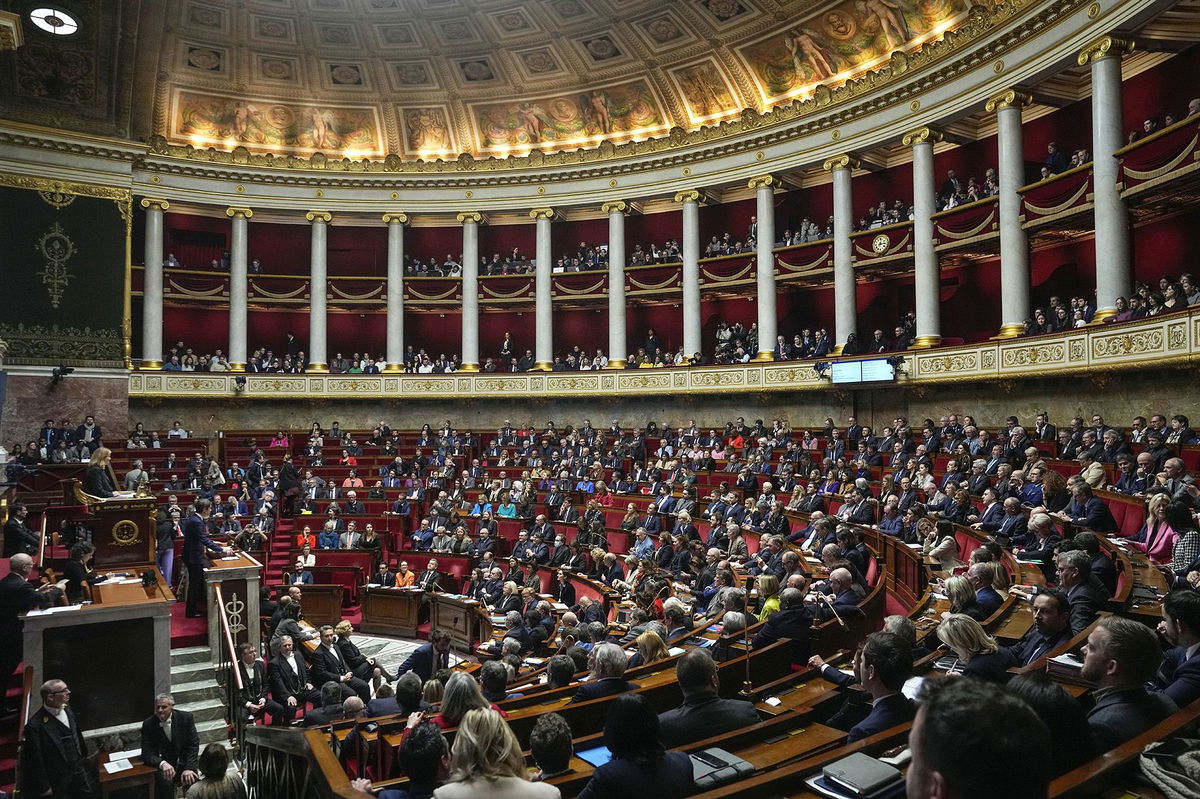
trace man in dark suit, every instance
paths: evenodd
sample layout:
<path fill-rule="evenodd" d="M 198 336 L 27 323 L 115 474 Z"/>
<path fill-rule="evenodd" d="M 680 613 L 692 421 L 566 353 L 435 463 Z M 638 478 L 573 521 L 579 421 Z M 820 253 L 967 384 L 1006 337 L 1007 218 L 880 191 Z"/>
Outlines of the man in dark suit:
<path fill-rule="evenodd" d="M 752 641 L 752 647 L 756 649 L 762 648 L 786 638 L 791 640 L 791 663 L 796 664 L 805 663 L 809 657 L 810 633 L 813 617 L 812 610 L 804 604 L 804 592 L 797 588 L 789 587 L 780 592 L 780 610 L 768 616 L 766 620 Z"/>
<path fill-rule="evenodd" d="M 973 563 L 966 572 L 966 576 L 975 592 L 976 600 L 980 606 L 985 618 L 989 617 L 1003 604 L 1004 598 L 992 586 L 992 579 L 991 564 L 985 563 Z"/>
<path fill-rule="evenodd" d="M 194 502 L 195 511 L 184 524 L 184 537 L 183 560 L 187 570 L 189 581 L 186 600 L 186 617 L 193 618 L 204 616 L 206 591 L 204 569 L 207 564 L 206 550 L 221 555 L 229 554 L 231 550 L 220 546 L 211 540 L 208 535 L 207 522 L 212 511 L 212 501 L 201 497 Z"/>
<path fill-rule="evenodd" d="M 1038 659 L 1053 652 L 1072 638 L 1070 626 L 1070 603 L 1065 593 L 1055 589 L 1046 589 L 1039 592 L 1033 601 L 1034 624 L 1022 639 L 1012 646 L 1000 650 L 1008 654 L 1012 665 L 1017 666 L 1026 666 Z"/>
<path fill-rule="evenodd" d="M 156 799 L 174 799 L 176 785 L 182 785 L 185 790 L 199 779 L 198 757 L 199 753 L 199 738 L 192 715 L 186 711 L 176 710 L 173 698 L 168 694 L 161 694 L 155 698 L 154 715 L 143 722 L 141 730 L 141 756 L 144 764 L 158 770 L 155 793 Z"/>
<path fill-rule="evenodd" d="M 399 676 L 411 671 L 418 675 L 423 683 L 429 680 L 437 670 L 449 667 L 448 656 L 450 645 L 450 636 L 448 632 L 441 630 L 435 629 L 430 632 L 429 641 L 415 650 L 397 670 Z"/>
<path fill-rule="evenodd" d="M 1200 593 L 1192 590 L 1176 590 L 1167 595 L 1162 604 L 1163 621 L 1159 626 L 1159 632 L 1175 647 L 1167 652 L 1154 678 L 1154 687 L 1172 699 L 1181 708 L 1190 704 L 1200 697 Z"/>
<path fill-rule="evenodd" d="M 706 649 L 694 648 L 685 653 L 676 664 L 676 676 L 684 698 L 681 706 L 659 715 L 661 741 L 668 748 L 678 748 L 702 739 L 758 723 L 760 718 L 752 702 L 734 699 L 723 699 L 718 696 L 719 682 L 716 664 Z"/>
<path fill-rule="evenodd" d="M 40 690 L 43 706 L 32 714 L 25 726 L 22 750 L 19 789 L 23 796 L 32 797 L 48 796 L 66 799 L 89 799 L 99 795 L 93 764 L 89 760 L 81 729 L 73 711 L 67 706 L 70 696 L 70 690 L 64 681 L 51 679 L 43 683 Z"/>
<path fill-rule="evenodd" d="M 33 556 L 39 551 L 40 538 L 39 534 L 28 527 L 25 522 L 28 510 L 25 505 L 18 503 L 11 506 L 9 520 L 5 523 L 3 531 L 3 556 L 8 557 L 21 553 Z"/>
<path fill-rule="evenodd" d="M 1095 620 L 1100 610 L 1106 607 L 1109 598 L 1101 588 L 1091 582 L 1091 558 L 1084 550 L 1070 550 L 1061 553 L 1055 557 L 1056 569 L 1060 589 L 1065 591 L 1071 607 L 1070 624 L 1072 635 L 1078 634 Z"/>
<path fill-rule="evenodd" d="M 239 699 L 245 711 L 250 718 L 258 718 L 265 714 L 270 716 L 272 725 L 281 725 L 285 722 L 283 706 L 268 697 L 268 689 L 264 665 L 256 649 L 252 644 L 246 642 L 238 645 L 239 659 L 238 667 L 241 673 L 242 689 Z"/>
<path fill-rule="evenodd" d="M 308 670 L 304 660 L 295 650 L 293 638 L 284 635 L 279 642 L 279 654 L 271 661 L 269 673 L 272 697 L 282 707 L 282 713 L 289 722 L 299 713 L 303 713 L 307 703 L 319 701 L 320 695 L 309 680 Z"/>
<path fill-rule="evenodd" d="M 1077 483 L 1073 490 L 1073 499 L 1066 509 L 1052 515 L 1062 520 L 1098 533 L 1114 533 L 1118 531 L 1118 527 L 1110 509 L 1104 501 L 1094 496 L 1091 488 L 1085 483 Z"/>
<path fill-rule="evenodd" d="M 370 684 L 355 675 L 336 644 L 336 634 L 333 626 L 325 625 L 320 628 L 321 643 L 310 655 L 312 666 L 313 678 L 323 684 L 327 682 L 338 682 L 341 686 L 344 699 L 357 694 L 365 703 L 370 700 Z"/>
<path fill-rule="evenodd" d="M 37 589 L 29 580 L 33 567 L 33 561 L 29 555 L 20 553 L 9 558 L 10 572 L 0 579 L 0 641 L 4 642 L 0 656 L 0 680 L 7 680 L 23 658 L 23 622 L 18 616 L 33 609 L 49 607 L 53 603 L 57 589 L 47 585 Z"/>
<path fill-rule="evenodd" d="M 838 567 L 831 572 L 827 582 L 832 598 L 821 602 L 814 606 L 814 616 L 822 622 L 837 617 L 845 620 L 847 616 L 861 612 L 858 607 L 859 597 L 854 590 L 854 579 L 852 573 L 846 568 Z"/>
<path fill-rule="evenodd" d="M 1096 752 L 1106 752 L 1134 738 L 1173 714 L 1179 708 L 1166 693 L 1148 693 L 1144 684 L 1153 677 L 1163 658 L 1154 633 L 1142 623 L 1119 616 L 1109 616 L 1101 620 L 1090 634 L 1083 648 L 1083 665 L 1079 676 L 1096 684 L 1093 694 L 1094 704 L 1087 717 Z"/>
<path fill-rule="evenodd" d="M 912 720 L 916 710 L 915 704 L 900 692 L 904 684 L 912 674 L 912 652 L 908 642 L 898 635 L 883 631 L 870 634 L 866 639 L 858 665 L 859 679 L 864 690 L 871 698 L 872 707 L 867 716 L 850 730 L 847 741 L 850 743 Z"/>
<path fill-rule="evenodd" d="M 611 643 L 600 643 L 593 647 L 588 659 L 593 663 L 590 681 L 581 684 L 569 703 L 577 703 L 634 690 L 639 686 L 622 678 L 629 658 L 619 645 Z"/>
<path fill-rule="evenodd" d="M 320 691 L 320 699 L 321 705 L 306 713 L 303 720 L 305 726 L 319 726 L 344 718 L 342 699 L 342 685 L 332 680 L 323 684 Z"/>

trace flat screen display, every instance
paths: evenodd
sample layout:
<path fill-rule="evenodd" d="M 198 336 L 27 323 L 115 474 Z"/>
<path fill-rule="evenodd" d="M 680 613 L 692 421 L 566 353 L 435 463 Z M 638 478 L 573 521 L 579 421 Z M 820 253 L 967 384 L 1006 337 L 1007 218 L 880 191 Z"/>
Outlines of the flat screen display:
<path fill-rule="evenodd" d="M 833 362 L 831 368 L 831 379 L 834 384 L 840 384 L 874 382 L 892 382 L 895 378 L 894 369 L 885 358 L 857 361 Z"/>

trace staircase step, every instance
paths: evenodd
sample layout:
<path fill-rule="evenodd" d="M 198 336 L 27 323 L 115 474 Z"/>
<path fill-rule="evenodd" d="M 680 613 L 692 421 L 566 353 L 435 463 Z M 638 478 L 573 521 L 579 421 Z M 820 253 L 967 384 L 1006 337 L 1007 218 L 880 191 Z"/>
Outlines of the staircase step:
<path fill-rule="evenodd" d="M 223 722 L 225 715 L 225 706 L 221 698 L 208 698 L 194 702 L 176 704 L 179 709 L 192 713 L 196 722 L 218 720 Z"/>
<path fill-rule="evenodd" d="M 214 681 L 214 670 L 212 664 L 206 661 L 191 663 L 184 663 L 172 666 L 171 671 L 172 684 L 177 684 L 205 680 Z"/>
<path fill-rule="evenodd" d="M 206 721 L 196 721 L 196 727 L 200 742 L 202 748 L 209 743 L 218 742 L 225 743 L 228 739 L 228 726 L 226 722 L 223 718 Z"/>
<path fill-rule="evenodd" d="M 211 649 L 206 646 L 195 646 L 176 648 L 171 650 L 171 664 L 173 667 L 177 665 L 195 663 L 211 663 Z"/>
<path fill-rule="evenodd" d="M 223 692 L 220 686 L 211 678 L 192 682 L 180 682 L 172 681 L 171 693 L 177 704 L 182 705 L 212 699 L 223 700 Z"/>

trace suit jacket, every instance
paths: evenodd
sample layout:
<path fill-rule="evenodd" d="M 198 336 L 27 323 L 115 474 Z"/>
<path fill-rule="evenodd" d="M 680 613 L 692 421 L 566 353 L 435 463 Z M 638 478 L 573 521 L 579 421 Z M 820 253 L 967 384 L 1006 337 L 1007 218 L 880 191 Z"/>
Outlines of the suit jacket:
<path fill-rule="evenodd" d="M 238 700 L 243 703 L 250 702 L 255 704 L 267 696 L 268 688 L 264 664 L 261 659 L 256 659 L 251 665 L 249 669 L 239 660 L 237 666 L 241 673 L 243 687 Z"/>
<path fill-rule="evenodd" d="M 809 639 L 813 616 L 812 610 L 806 606 L 801 606 L 777 611 L 769 616 L 753 639 L 752 648 L 762 648 L 786 638 L 792 640 L 791 649 L 792 663 L 806 663 L 809 656 Z"/>
<path fill-rule="evenodd" d="M 323 645 L 319 645 L 310 655 L 313 685 L 321 685 L 329 681 L 341 683 L 341 677 L 351 670 L 351 666 L 342 658 L 337 657 Z M 334 650 L 341 654 L 334 643 Z"/>
<path fill-rule="evenodd" d="M 7 558 L 17 554 L 27 554 L 32 555 L 36 554 L 39 548 L 39 534 L 28 527 L 24 522 L 14 516 L 8 520 L 4 526 L 3 556 Z"/>
<path fill-rule="evenodd" d="M 571 699 L 569 703 L 576 703 L 636 690 L 639 686 L 623 679 L 613 677 L 582 683 Z"/>
<path fill-rule="evenodd" d="M 1105 752 L 1133 738 L 1165 719 L 1177 710 L 1177 706 L 1167 695 L 1159 693 L 1148 693 L 1141 685 L 1129 688 L 1113 688 L 1100 690 L 1095 693 L 1095 703 L 1087 718 L 1097 753 Z"/>
<path fill-rule="evenodd" d="M 303 656 L 296 652 L 295 657 L 297 671 L 293 671 L 291 667 L 281 655 L 273 658 L 270 665 L 269 676 L 272 698 L 281 703 L 285 703 L 288 697 L 296 696 L 308 690 L 304 687 L 311 682 Z"/>
<path fill-rule="evenodd" d="M 696 791 L 691 760 L 686 753 L 668 751 L 652 772 L 634 759 L 614 759 L 595 770 L 591 779 L 579 794 L 577 799 L 597 799 L 616 796 L 656 796 L 662 799 L 671 799 L 690 795 Z"/>
<path fill-rule="evenodd" d="M 208 537 L 207 526 L 204 520 L 197 514 L 192 514 L 184 523 L 183 527 L 184 537 L 183 558 L 184 564 L 204 566 L 208 564 L 205 558 L 205 549 L 218 554 L 222 553 L 222 548 Z"/>
<path fill-rule="evenodd" d="M 43 707 L 33 712 L 25 727 L 25 738 L 21 754 L 20 789 L 23 796 L 38 797 L 50 789 L 55 796 L 64 796 L 75 770 L 84 760 L 84 754 L 87 750 L 80 727 L 73 711 L 68 707 L 66 711 L 77 750 L 71 753 L 63 743 L 61 723 Z"/>
<path fill-rule="evenodd" d="M 866 718 L 854 726 L 849 732 L 847 742 L 850 743 L 910 721 L 915 717 L 916 705 L 900 692 L 883 698 L 875 702 Z"/>
<path fill-rule="evenodd" d="M 430 571 L 427 570 L 421 574 L 416 583 L 422 590 L 429 591 L 436 591 L 440 589 L 439 581 L 441 576 L 440 572 Z"/>
<path fill-rule="evenodd" d="M 1178 647 L 1167 652 L 1154 680 L 1154 686 L 1173 700 L 1181 708 L 1188 705 L 1200 697 L 1200 650 L 1196 651 L 1191 658 L 1185 659 L 1186 651 L 1183 647 Z"/>
<path fill-rule="evenodd" d="M 821 622 L 834 618 L 834 609 L 844 621 L 848 614 L 852 615 L 860 612 L 858 606 L 859 599 L 858 594 L 851 589 L 847 589 L 835 596 L 832 610 L 828 604 L 822 603 L 816 607 L 816 616 Z"/>
<path fill-rule="evenodd" d="M 1036 627 L 1031 627 L 1024 637 L 1014 645 L 1000 650 L 1008 655 L 1010 666 L 1027 666 L 1035 660 L 1052 652 L 1070 640 L 1072 636 L 1071 629 L 1067 626 L 1055 634 L 1044 636 L 1038 632 Z"/>
<path fill-rule="evenodd" d="M 1007 670 L 1010 664 L 1008 653 L 1002 650 L 992 653 L 976 655 L 963 666 L 963 675 L 970 675 L 989 682 L 1004 683 L 1007 678 Z"/>
<path fill-rule="evenodd" d="M 1077 634 L 1093 622 L 1096 618 L 1099 611 L 1107 605 L 1108 597 L 1100 590 L 1088 582 L 1084 582 L 1073 587 L 1066 593 L 1070 604 L 1070 624 L 1072 635 Z"/>
<path fill-rule="evenodd" d="M 397 676 L 412 671 L 418 675 L 424 682 L 429 680 L 435 671 L 442 668 L 449 668 L 448 653 L 435 653 L 432 643 L 426 643 L 416 649 L 397 670 Z"/>
<path fill-rule="evenodd" d="M 1094 496 L 1082 506 L 1073 499 L 1067 509 L 1067 513 L 1070 517 L 1072 523 L 1100 533 L 1114 533 L 1118 531 L 1117 524 L 1110 510 L 1105 502 L 1099 498 Z"/>
<path fill-rule="evenodd" d="M 976 593 L 976 601 L 982 609 L 985 618 L 990 617 L 1004 603 L 1004 598 L 995 589 L 990 586 L 985 586 Z"/>
<path fill-rule="evenodd" d="M 703 691 L 691 696 L 686 696 L 680 706 L 659 715 L 660 736 L 664 746 L 671 749 L 681 747 L 698 740 L 758 723 L 760 718 L 753 704 L 744 700 L 720 698 L 714 691 Z"/>
<path fill-rule="evenodd" d="M 366 716 L 373 717 L 387 715 L 399 714 L 404 711 L 399 705 L 395 697 L 377 698 L 370 700 L 366 707 Z"/>
<path fill-rule="evenodd" d="M 141 730 L 141 745 L 142 759 L 145 765 L 156 768 L 164 761 L 170 763 L 178 772 L 190 770 L 198 772 L 199 738 L 192 714 L 175 708 L 171 715 L 172 737 L 168 740 L 157 717 L 153 716 L 143 722 Z"/>
<path fill-rule="evenodd" d="M 1011 542 L 1021 539 L 1027 534 L 1028 530 L 1026 517 L 1022 513 L 1018 513 L 1014 515 L 1005 514 L 996 530 L 993 531 L 996 537 L 1000 538 L 1002 537 Z"/>
<path fill-rule="evenodd" d="M 13 645 L 13 636 L 20 636 L 24 623 L 18 618 L 19 614 L 49 603 L 50 597 L 37 591 L 36 586 L 13 571 L 0 578 L 0 638 L 6 641 L 8 646 Z"/>

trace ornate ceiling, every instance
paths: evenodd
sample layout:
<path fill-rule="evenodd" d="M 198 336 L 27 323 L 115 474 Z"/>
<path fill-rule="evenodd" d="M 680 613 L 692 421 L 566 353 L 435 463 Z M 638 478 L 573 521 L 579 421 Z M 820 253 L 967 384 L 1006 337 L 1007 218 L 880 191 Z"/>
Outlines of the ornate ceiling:
<path fill-rule="evenodd" d="M 447 0 L 161 0 L 166 9 L 154 90 L 152 132 L 174 143 L 228 150 L 243 146 L 253 152 L 377 159 L 390 154 L 413 159 L 522 155 L 536 149 L 548 152 L 664 136 L 675 126 L 687 130 L 811 94 L 817 83 L 836 84 L 885 62 L 895 48 L 914 48 L 965 20 L 971 0 Z"/>

